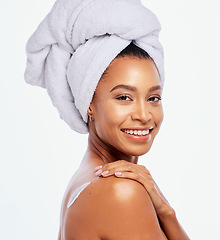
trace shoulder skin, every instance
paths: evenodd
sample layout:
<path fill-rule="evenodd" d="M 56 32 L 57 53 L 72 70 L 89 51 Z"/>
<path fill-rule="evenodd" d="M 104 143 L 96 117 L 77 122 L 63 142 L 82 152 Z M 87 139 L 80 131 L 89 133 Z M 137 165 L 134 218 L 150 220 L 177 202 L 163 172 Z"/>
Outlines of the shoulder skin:
<path fill-rule="evenodd" d="M 145 188 L 139 183 L 133 180 L 117 178 L 113 176 L 106 178 L 97 178 L 81 192 L 78 198 L 68 210 L 65 220 L 65 228 L 64 230 L 65 240 L 103 239 L 114 240 L 153 240 L 163 240 L 162 232 L 152 202 Z"/>

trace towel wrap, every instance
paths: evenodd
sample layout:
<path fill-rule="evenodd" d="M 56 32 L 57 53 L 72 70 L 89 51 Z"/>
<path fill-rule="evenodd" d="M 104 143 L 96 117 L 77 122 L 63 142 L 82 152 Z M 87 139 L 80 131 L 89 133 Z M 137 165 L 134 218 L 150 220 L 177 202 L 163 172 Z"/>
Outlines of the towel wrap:
<path fill-rule="evenodd" d="M 87 110 L 90 104 L 97 85 L 103 73 L 114 58 L 125 48 L 132 42 L 147 52 L 153 60 L 159 72 L 162 83 L 164 80 L 164 59 L 163 48 L 158 39 L 161 28 L 160 24 L 155 14 L 141 4 L 140 0 L 57 0 L 49 13 L 43 20 L 28 41 L 26 46 L 27 62 L 25 73 L 25 81 L 30 84 L 46 88 L 54 106 L 58 109 L 60 117 L 74 130 L 80 133 L 88 133 L 88 122 Z"/>

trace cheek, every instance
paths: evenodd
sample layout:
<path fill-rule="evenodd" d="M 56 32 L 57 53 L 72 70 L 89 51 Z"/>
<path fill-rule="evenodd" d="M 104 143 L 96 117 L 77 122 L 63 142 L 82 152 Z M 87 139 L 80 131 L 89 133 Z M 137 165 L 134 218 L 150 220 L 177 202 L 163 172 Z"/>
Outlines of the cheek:
<path fill-rule="evenodd" d="M 101 137 L 101 136 L 106 138 L 111 135 L 117 134 L 120 129 L 121 124 L 126 121 L 127 117 L 127 115 L 125 109 L 123 111 L 122 107 L 117 104 L 111 103 L 107 103 L 109 104 L 105 104 L 99 105 L 99 108 L 97 108 L 95 120 L 95 124 L 96 130 L 99 136 Z"/>
<path fill-rule="evenodd" d="M 155 124 L 158 126 L 156 127 L 160 127 L 161 123 L 162 124 L 164 116 L 163 109 L 162 105 L 160 105 L 156 111 L 154 113 L 154 118 Z"/>

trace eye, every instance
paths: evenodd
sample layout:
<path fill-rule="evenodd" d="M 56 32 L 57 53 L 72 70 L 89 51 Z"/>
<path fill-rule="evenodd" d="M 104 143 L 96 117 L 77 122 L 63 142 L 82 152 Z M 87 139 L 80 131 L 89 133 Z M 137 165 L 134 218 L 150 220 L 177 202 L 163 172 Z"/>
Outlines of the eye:
<path fill-rule="evenodd" d="M 120 96 L 116 98 L 117 100 L 128 101 L 132 99 L 128 96 L 125 95 L 121 96 Z"/>
<path fill-rule="evenodd" d="M 148 101 L 155 103 L 159 102 L 163 99 L 161 97 L 157 96 L 153 96 L 149 98 Z"/>

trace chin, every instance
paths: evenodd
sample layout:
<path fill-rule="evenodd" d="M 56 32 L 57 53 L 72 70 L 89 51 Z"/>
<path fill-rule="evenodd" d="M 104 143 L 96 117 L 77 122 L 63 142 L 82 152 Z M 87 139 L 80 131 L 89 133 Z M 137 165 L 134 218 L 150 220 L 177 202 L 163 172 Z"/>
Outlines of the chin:
<path fill-rule="evenodd" d="M 122 151 L 124 154 L 132 156 L 141 156 L 147 153 L 148 153 L 151 148 L 152 144 L 149 146 L 133 146 L 123 150 Z"/>

